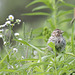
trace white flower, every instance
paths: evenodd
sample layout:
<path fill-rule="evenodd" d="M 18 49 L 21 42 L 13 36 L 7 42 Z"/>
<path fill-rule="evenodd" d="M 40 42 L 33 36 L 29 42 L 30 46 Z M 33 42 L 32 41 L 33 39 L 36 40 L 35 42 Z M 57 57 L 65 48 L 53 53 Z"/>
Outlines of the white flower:
<path fill-rule="evenodd" d="M 37 55 L 37 51 L 34 51 L 34 55 Z"/>
<path fill-rule="evenodd" d="M 22 59 L 24 59 L 24 56 L 22 56 Z"/>
<path fill-rule="evenodd" d="M 2 34 L 0 34 L 0 38 L 2 38 Z"/>
<path fill-rule="evenodd" d="M 14 16 L 13 15 L 9 15 L 8 18 L 10 20 L 14 20 Z"/>
<path fill-rule="evenodd" d="M 11 64 L 11 68 L 14 69 L 14 68 Z"/>
<path fill-rule="evenodd" d="M 18 66 L 19 65 L 15 64 L 16 68 L 18 68 Z"/>
<path fill-rule="evenodd" d="M 21 20 L 18 21 L 21 22 Z"/>
<path fill-rule="evenodd" d="M 19 36 L 19 33 L 14 33 L 15 36 Z"/>
<path fill-rule="evenodd" d="M 21 41 L 23 39 L 19 38 L 17 39 Z M 24 45 L 21 43 L 19 43 L 19 45 Z"/>
<path fill-rule="evenodd" d="M 11 21 L 7 21 L 6 20 L 5 25 L 10 25 L 11 23 Z"/>
<path fill-rule="evenodd" d="M 6 41 L 4 41 L 4 45 L 6 45 Z"/>
<path fill-rule="evenodd" d="M 5 30 L 1 29 L 0 32 L 1 33 Z"/>
<path fill-rule="evenodd" d="M 18 49 L 17 48 L 13 48 L 13 53 L 17 52 L 16 53 L 18 52 Z"/>
<path fill-rule="evenodd" d="M 20 24 L 19 23 L 22 21 L 20 19 L 16 19 L 16 23 Z"/>
<path fill-rule="evenodd" d="M 20 37 L 18 40 L 22 40 Z"/>
<path fill-rule="evenodd" d="M 5 23 L 4 25 L 0 25 L 0 29 L 1 28 L 5 27 Z"/>
<path fill-rule="evenodd" d="M 8 65 L 8 69 L 14 69 L 14 67 L 12 65 Z"/>

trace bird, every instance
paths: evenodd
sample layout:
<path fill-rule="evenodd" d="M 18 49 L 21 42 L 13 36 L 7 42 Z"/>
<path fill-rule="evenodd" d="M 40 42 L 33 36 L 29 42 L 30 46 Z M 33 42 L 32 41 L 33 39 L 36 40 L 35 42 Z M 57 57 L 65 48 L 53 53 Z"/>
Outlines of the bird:
<path fill-rule="evenodd" d="M 59 29 L 55 29 L 52 33 L 48 40 L 47 45 L 51 42 L 55 44 L 55 50 L 59 52 L 63 51 L 64 50 L 66 45 L 66 41 L 62 34 L 65 32 Z M 53 49 L 49 46 L 47 46 L 47 47 L 49 51 L 53 51 Z"/>

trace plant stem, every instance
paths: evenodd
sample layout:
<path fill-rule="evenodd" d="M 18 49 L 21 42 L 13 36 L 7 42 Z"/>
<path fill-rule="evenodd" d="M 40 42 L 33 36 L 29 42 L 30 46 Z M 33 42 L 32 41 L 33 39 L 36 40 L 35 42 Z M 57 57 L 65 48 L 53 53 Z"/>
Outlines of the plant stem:
<path fill-rule="evenodd" d="M 55 52 L 54 61 L 55 71 L 55 75 L 57 75 L 57 71 L 56 64 L 56 51 L 54 46 L 54 54 Z"/>
<path fill-rule="evenodd" d="M 71 23 L 73 23 L 72 30 L 71 41 L 72 47 L 72 51 L 74 54 L 74 26 L 75 14 L 75 7 L 74 10 L 74 18 L 73 18 Z"/>
<path fill-rule="evenodd" d="M 23 21 L 23 39 L 24 41 L 26 37 L 25 36 L 25 23 Z M 24 46 L 24 50 L 26 53 L 25 54 L 25 58 L 27 58 L 27 52 L 25 50 L 25 44 Z"/>
<path fill-rule="evenodd" d="M 56 27 L 57 22 L 56 19 L 56 15 L 57 11 L 56 4 L 55 0 L 53 2 L 53 10 L 54 8 L 53 14 L 54 16 L 54 20 L 55 30 L 57 26 Z"/>
<path fill-rule="evenodd" d="M 72 51 L 74 54 L 74 25 L 73 23 L 72 30 L 71 41 L 72 47 Z"/>
<path fill-rule="evenodd" d="M 23 21 L 23 38 L 25 41 L 25 23 Z"/>

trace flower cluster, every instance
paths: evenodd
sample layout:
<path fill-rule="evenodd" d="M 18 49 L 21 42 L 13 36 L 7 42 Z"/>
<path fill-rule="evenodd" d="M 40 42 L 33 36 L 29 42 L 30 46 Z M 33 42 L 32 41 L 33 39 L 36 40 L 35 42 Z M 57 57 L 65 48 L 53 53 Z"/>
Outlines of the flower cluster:
<path fill-rule="evenodd" d="M 19 49 L 20 45 L 24 45 L 23 44 L 19 42 L 19 43 L 16 41 L 12 39 L 16 39 L 21 40 L 23 39 L 19 37 L 20 34 L 16 32 L 14 34 L 13 27 L 14 26 L 18 24 L 20 24 L 21 20 L 19 19 L 14 19 L 14 16 L 13 15 L 9 15 L 7 19 L 6 18 L 6 22 L 2 25 L 0 25 L 0 37 L 2 41 L 2 45 L 4 45 L 2 47 L 5 51 L 6 49 L 7 54 L 11 48 L 11 51 L 12 49 L 11 53 L 8 54 L 9 57 L 8 62 L 10 58 L 10 57 L 14 59 L 18 59 L 17 56 L 19 52 Z M 20 67 L 18 66 L 23 66 L 21 65 L 23 64 L 19 65 L 15 63 L 15 65 L 11 63 L 8 63 L 7 68 L 10 69 L 14 69 Z M 24 59 L 26 58 L 23 56 L 21 56 L 21 60 Z M 7 28 L 4 28 L 5 27 Z"/>
<path fill-rule="evenodd" d="M 0 25 L 0 28 L 2 28 L 6 26 L 10 26 L 8 25 L 12 26 L 15 26 L 15 24 L 20 24 L 21 20 L 20 19 L 16 19 L 16 21 L 14 21 L 14 16 L 13 15 L 9 15 L 7 19 L 5 20 L 8 20 L 4 23 L 6 24 Z"/>

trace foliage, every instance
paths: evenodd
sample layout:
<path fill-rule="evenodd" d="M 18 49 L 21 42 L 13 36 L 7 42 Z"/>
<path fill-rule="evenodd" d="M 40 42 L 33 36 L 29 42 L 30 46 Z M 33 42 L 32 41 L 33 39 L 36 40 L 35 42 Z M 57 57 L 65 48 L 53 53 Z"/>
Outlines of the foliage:
<path fill-rule="evenodd" d="M 34 0 L 26 6 L 27 8 L 31 6 L 32 5 L 39 3 L 44 3 L 40 5 L 42 6 L 35 7 L 33 8 L 31 13 L 27 13 L 21 14 L 24 16 L 25 15 L 29 16 L 27 15 L 32 16 L 39 15 L 48 16 L 46 27 L 50 29 L 47 30 L 50 30 L 51 33 L 54 29 L 58 28 L 65 31 L 65 34 L 67 38 L 68 36 L 66 34 L 70 35 L 66 32 L 67 25 L 68 23 L 66 22 L 69 22 L 73 19 L 67 16 L 73 13 L 73 9 L 69 10 L 67 10 L 67 11 L 63 9 L 61 11 L 61 7 L 66 6 L 67 7 L 71 7 L 71 8 L 75 7 L 75 5 L 69 4 L 64 2 L 66 1 L 62 0 Z M 49 9 L 50 11 L 51 12 L 44 11 L 46 12 L 38 12 L 41 11 L 44 9 Z M 43 37 L 46 42 L 47 42 L 48 38 L 44 37 Z M 43 31 L 42 35 L 44 33 Z"/>
<path fill-rule="evenodd" d="M 58 1 L 52 0 L 34 0 L 28 5 L 26 6 L 28 7 L 32 5 L 40 2 L 44 3 L 44 7 L 43 5 L 35 8 L 31 11 L 37 11 L 46 8 L 51 10 L 51 12 L 50 13 L 44 12 L 40 12 L 28 13 L 22 14 L 25 15 L 44 15 L 48 16 L 47 22 L 49 22 L 49 26 L 47 28 L 47 26 L 43 28 L 33 29 L 35 30 L 31 29 L 29 33 L 28 31 L 27 34 L 25 29 L 26 24 L 24 22 L 23 25 L 23 35 L 22 39 L 19 35 L 19 33 L 14 33 L 13 28 L 14 25 L 15 27 L 15 24 L 19 24 L 21 22 L 18 18 L 14 23 L 14 17 L 12 16 L 8 17 L 7 20 L 11 21 L 9 22 L 4 23 L 6 24 L 0 25 L 0 28 L 2 28 L 6 26 L 8 27 L 8 30 L 6 31 L 10 30 L 13 37 L 13 40 L 9 35 L 9 38 L 6 34 L 2 33 L 3 31 L 0 31 L 0 34 L 3 36 L 0 36 L 3 40 L 4 45 L 3 45 L 4 50 L 3 54 L 1 51 L 0 56 L 0 75 L 71 75 L 75 70 L 75 58 L 74 45 L 75 47 L 74 40 L 74 23 L 72 29 L 72 34 L 69 34 L 68 36 L 67 31 L 65 34 L 69 39 L 71 35 L 71 39 L 69 42 L 67 38 L 66 41 L 66 48 L 63 53 L 59 52 L 58 54 L 55 49 L 55 45 L 52 43 L 47 44 L 54 49 L 53 50 L 52 52 L 47 50 L 48 49 L 42 50 L 41 47 L 37 47 L 33 41 L 35 38 L 37 42 L 37 39 L 43 39 L 43 35 L 46 41 L 46 43 L 52 31 L 56 28 L 60 28 L 62 29 L 61 25 L 65 24 L 65 22 L 67 22 L 71 20 L 71 18 L 67 18 L 66 15 L 73 13 L 73 10 L 63 11 L 65 10 L 59 10 L 60 6 L 64 5 L 67 6 L 71 7 L 75 7 L 75 5 L 70 4 L 66 3 L 62 0 L 56 0 Z M 12 40 L 13 42 L 11 42 L 11 38 Z M 7 34 L 8 32 L 5 31 Z M 14 41 L 16 43 L 13 43 Z M 49 28 L 50 26 L 50 30 Z M 38 32 L 38 36 L 37 34 Z M 22 32 L 21 33 L 22 35 Z"/>

